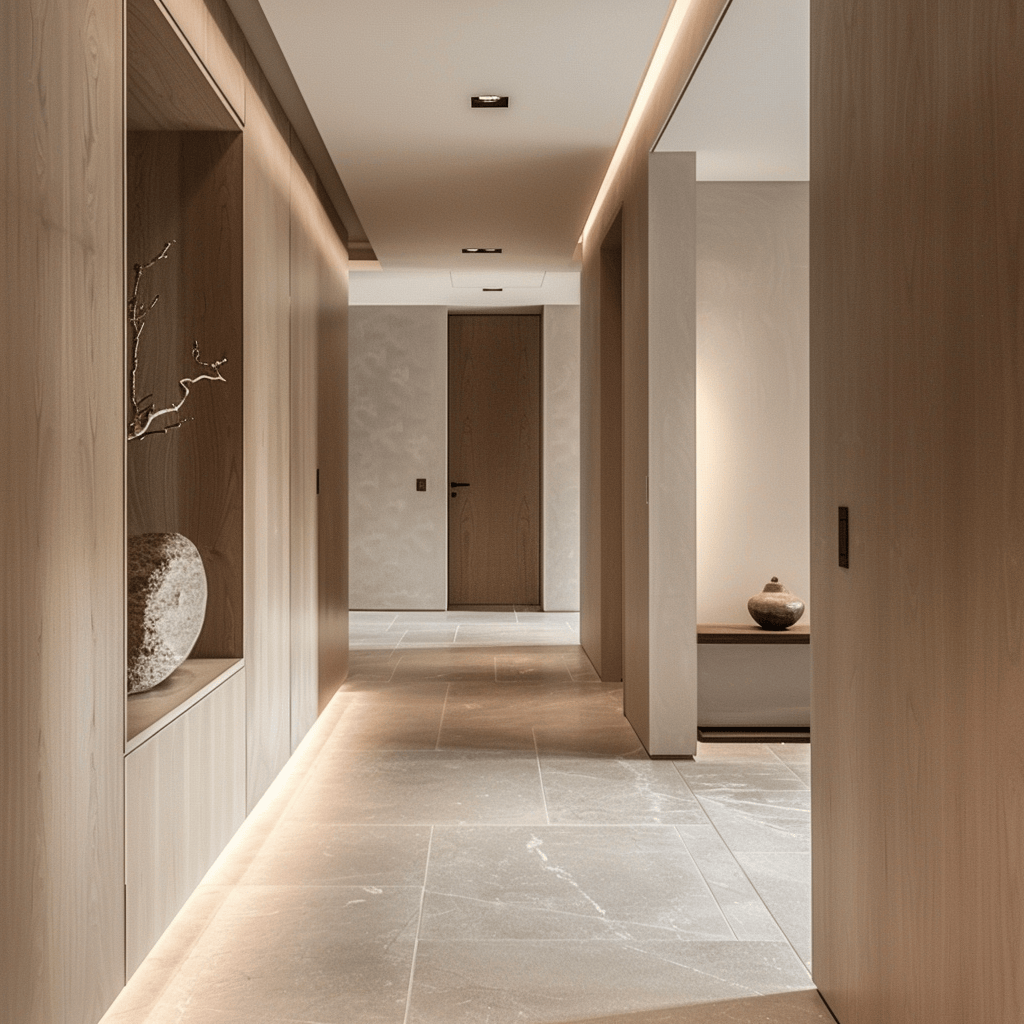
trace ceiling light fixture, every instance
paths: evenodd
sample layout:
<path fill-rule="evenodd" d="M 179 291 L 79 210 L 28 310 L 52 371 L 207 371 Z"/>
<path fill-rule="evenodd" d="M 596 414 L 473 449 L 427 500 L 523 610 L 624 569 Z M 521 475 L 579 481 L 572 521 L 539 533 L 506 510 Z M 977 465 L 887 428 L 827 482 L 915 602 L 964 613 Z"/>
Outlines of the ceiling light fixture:
<path fill-rule="evenodd" d="M 499 248 L 467 247 L 461 250 L 463 254 L 501 254 L 503 249 Z"/>
<path fill-rule="evenodd" d="M 471 107 L 506 108 L 509 106 L 509 97 L 496 95 L 477 95 L 471 97 Z"/>
<path fill-rule="evenodd" d="M 614 181 L 648 107 L 653 93 L 665 69 L 669 56 L 681 33 L 682 28 L 693 0 L 676 0 L 657 44 L 605 175 L 588 217 L 581 237 L 586 236 L 592 228 L 601 206 Z"/>
<path fill-rule="evenodd" d="M 503 288 L 499 287 L 495 288 L 486 288 L 486 287 L 481 290 L 484 292 L 502 292 Z"/>

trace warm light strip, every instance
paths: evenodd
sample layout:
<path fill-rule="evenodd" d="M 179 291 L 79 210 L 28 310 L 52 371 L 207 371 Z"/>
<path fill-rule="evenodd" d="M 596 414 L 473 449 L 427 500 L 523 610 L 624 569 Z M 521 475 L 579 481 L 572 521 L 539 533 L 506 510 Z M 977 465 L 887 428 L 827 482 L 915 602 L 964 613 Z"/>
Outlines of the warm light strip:
<path fill-rule="evenodd" d="M 667 62 L 669 54 L 680 34 L 685 19 L 693 0 L 676 0 L 660 38 L 622 132 L 608 168 L 580 238 L 581 243 L 590 231 L 634 138 Z"/>

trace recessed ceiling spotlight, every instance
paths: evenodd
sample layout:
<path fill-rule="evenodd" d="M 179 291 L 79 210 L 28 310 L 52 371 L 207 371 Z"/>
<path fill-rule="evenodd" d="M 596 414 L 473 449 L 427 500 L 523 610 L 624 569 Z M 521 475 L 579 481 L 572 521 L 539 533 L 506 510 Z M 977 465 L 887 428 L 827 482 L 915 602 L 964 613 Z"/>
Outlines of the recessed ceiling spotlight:
<path fill-rule="evenodd" d="M 477 95 L 471 97 L 471 107 L 507 108 L 509 105 L 509 97 L 496 95 Z"/>
<path fill-rule="evenodd" d="M 486 287 L 481 290 L 484 292 L 502 292 L 504 289 L 499 287 L 495 288 L 486 288 Z"/>
<path fill-rule="evenodd" d="M 499 248 L 467 247 L 461 250 L 463 254 L 501 254 L 503 249 Z"/>

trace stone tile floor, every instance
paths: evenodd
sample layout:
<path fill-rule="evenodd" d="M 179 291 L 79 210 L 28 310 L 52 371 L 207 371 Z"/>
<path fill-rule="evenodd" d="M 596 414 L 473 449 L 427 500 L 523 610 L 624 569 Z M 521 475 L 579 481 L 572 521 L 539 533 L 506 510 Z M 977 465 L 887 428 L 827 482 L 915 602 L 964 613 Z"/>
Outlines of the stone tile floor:
<path fill-rule="evenodd" d="M 696 761 L 650 761 L 621 712 L 621 688 L 601 681 L 578 645 L 578 615 L 489 610 L 440 613 L 352 613 L 351 677 L 106 1017 L 105 1024 L 670 1024 L 797 1024 L 832 1021 L 810 980 L 809 746 L 796 744 L 701 745 Z"/>

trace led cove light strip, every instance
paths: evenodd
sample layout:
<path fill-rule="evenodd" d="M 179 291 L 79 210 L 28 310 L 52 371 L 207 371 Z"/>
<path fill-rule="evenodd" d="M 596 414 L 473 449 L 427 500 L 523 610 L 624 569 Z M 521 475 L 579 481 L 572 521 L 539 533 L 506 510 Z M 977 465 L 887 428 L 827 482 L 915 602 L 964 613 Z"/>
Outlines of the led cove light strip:
<path fill-rule="evenodd" d="M 581 243 L 590 231 L 634 138 L 667 62 L 670 51 L 680 35 L 683 23 L 693 0 L 676 0 L 651 60 L 620 137 L 607 171 L 595 200 L 580 238 Z"/>

